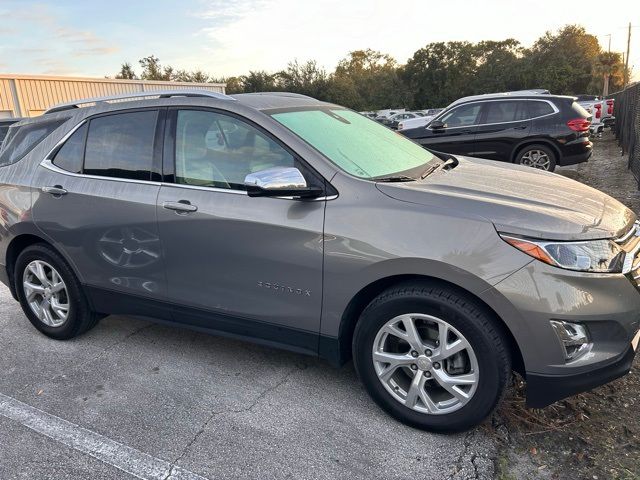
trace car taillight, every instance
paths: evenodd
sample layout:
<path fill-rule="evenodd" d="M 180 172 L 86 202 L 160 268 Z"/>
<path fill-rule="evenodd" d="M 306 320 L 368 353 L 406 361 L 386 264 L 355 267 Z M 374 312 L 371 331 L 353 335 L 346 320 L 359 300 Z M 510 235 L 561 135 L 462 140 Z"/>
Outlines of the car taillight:
<path fill-rule="evenodd" d="M 588 131 L 591 123 L 589 119 L 579 118 L 578 119 L 574 119 L 567 122 L 567 126 L 572 130 L 578 132 L 583 132 Z"/>
<path fill-rule="evenodd" d="M 613 115 L 614 105 L 614 100 L 612 99 L 608 99 L 610 100 L 606 100 L 607 108 L 608 106 L 607 113 L 609 115 Z"/>
<path fill-rule="evenodd" d="M 595 118 L 597 119 L 601 118 L 601 116 L 602 104 L 599 103 L 595 105 Z"/>

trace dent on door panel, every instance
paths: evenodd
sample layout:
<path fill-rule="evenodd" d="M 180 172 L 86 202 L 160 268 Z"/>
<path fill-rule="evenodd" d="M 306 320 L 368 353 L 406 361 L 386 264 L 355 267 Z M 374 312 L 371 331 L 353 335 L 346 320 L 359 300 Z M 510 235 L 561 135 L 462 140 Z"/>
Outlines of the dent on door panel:
<path fill-rule="evenodd" d="M 34 179 L 34 185 L 60 185 L 69 192 L 61 198 L 34 190 L 33 214 L 37 225 L 58 248 L 72 261 L 86 285 L 155 298 L 164 298 L 166 294 L 166 285 L 160 241 L 157 226 L 155 204 L 159 188 L 158 184 L 118 181 L 65 175 L 40 167 Z"/>

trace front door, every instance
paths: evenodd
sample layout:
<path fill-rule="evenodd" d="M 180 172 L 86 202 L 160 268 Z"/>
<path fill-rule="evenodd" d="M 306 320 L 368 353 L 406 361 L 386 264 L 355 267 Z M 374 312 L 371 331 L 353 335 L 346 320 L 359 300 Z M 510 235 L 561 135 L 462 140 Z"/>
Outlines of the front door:
<path fill-rule="evenodd" d="M 475 137 L 481 109 L 481 103 L 473 103 L 459 106 L 446 113 L 437 120 L 443 124 L 442 128 L 437 128 L 427 127 L 428 135 L 417 140 L 418 142 L 432 150 L 436 151 L 462 155 L 471 155 L 475 148 Z"/>
<path fill-rule="evenodd" d="M 292 153 L 257 127 L 231 115 L 214 111 L 181 109 L 170 112 L 170 134 L 165 145 L 165 169 L 169 164 L 175 182 L 162 184 L 158 200 L 158 221 L 166 258 L 169 301 L 192 308 L 176 309 L 176 320 L 214 329 L 261 338 L 281 343 L 293 343 L 304 350 L 316 350 L 322 297 L 323 233 L 325 201 L 306 201 L 287 198 L 252 198 L 247 195 L 243 185 L 246 174 L 273 167 L 300 167 L 310 183 L 320 181 Z"/>
<path fill-rule="evenodd" d="M 166 283 L 156 216 L 156 199 L 160 189 L 159 182 L 153 182 L 154 159 L 160 160 L 158 145 L 161 140 L 157 123 L 160 114 L 159 110 L 143 110 L 99 116 L 85 122 L 71 135 L 64 145 L 38 168 L 33 180 L 34 192 L 33 214 L 36 224 L 65 256 L 73 263 L 83 282 L 96 297 L 105 298 L 97 293 L 117 292 L 154 299 L 165 299 Z"/>

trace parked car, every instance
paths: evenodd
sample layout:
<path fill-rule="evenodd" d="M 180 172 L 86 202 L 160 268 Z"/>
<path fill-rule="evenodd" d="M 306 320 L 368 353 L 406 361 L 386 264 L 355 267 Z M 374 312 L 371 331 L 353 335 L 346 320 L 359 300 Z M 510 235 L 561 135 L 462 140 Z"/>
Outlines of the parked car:
<path fill-rule="evenodd" d="M 578 95 L 577 98 L 578 103 L 592 116 L 592 122 L 590 126 L 590 134 L 601 134 L 604 130 L 605 127 L 610 127 L 615 123 L 614 108 L 614 99 L 603 99 L 599 96 L 595 95 Z"/>
<path fill-rule="evenodd" d="M 398 130 L 403 130 L 425 126 L 439 113 L 445 109 L 440 108 L 438 109 L 431 109 L 423 111 L 423 116 L 419 116 L 414 118 L 403 120 L 398 124 Z"/>
<path fill-rule="evenodd" d="M 355 112 L 300 95 L 281 93 L 226 96 L 212 92 L 177 91 L 83 100 L 53 108 L 40 117 L 23 122 L 0 157 L 0 212 L 7 222 L 0 226 L 0 276 L 37 330 L 59 341 L 83 334 L 108 314 L 137 315 L 322 357 L 339 366 L 353 357 L 356 371 L 372 398 L 388 413 L 411 426 L 437 431 L 460 431 L 478 424 L 495 409 L 515 368 L 527 378 L 527 405 L 539 408 L 628 373 L 640 339 L 639 253 L 640 230 L 635 214 L 613 198 L 568 178 L 515 165 L 431 152 Z"/>
<path fill-rule="evenodd" d="M 398 113 L 386 118 L 379 118 L 378 121 L 385 126 L 394 130 L 398 130 L 398 124 L 403 121 L 410 120 L 408 119 L 422 118 L 423 114 L 422 112 L 402 112 Z"/>
<path fill-rule="evenodd" d="M 6 119 L 2 118 L 4 119 L 0 119 L 0 151 L 4 141 L 8 133 L 10 126 L 24 119 L 20 118 L 10 118 Z"/>
<path fill-rule="evenodd" d="M 557 165 L 565 166 L 587 161 L 591 154 L 592 145 L 588 137 L 591 116 L 572 97 L 533 93 L 526 91 L 468 97 L 457 100 L 430 122 L 428 126 L 401 130 L 402 134 L 435 151 L 465 155 L 520 164 L 552 172 Z"/>
<path fill-rule="evenodd" d="M 379 110 L 376 112 L 376 116 L 374 118 L 378 119 L 379 118 L 388 118 L 398 113 L 402 113 L 405 112 L 405 108 L 396 108 L 394 109 L 385 109 Z"/>

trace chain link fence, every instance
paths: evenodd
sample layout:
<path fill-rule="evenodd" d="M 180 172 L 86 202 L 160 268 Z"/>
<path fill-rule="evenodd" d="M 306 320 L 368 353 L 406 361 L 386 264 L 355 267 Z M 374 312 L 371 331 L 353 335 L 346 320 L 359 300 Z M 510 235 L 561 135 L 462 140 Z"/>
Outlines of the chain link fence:
<path fill-rule="evenodd" d="M 640 82 L 629 86 L 623 90 L 607 96 L 615 100 L 614 114 L 616 119 L 614 126 L 615 135 L 622 150 L 623 155 L 628 154 L 628 167 L 632 172 L 638 183 L 639 190 L 640 188 Z"/>

